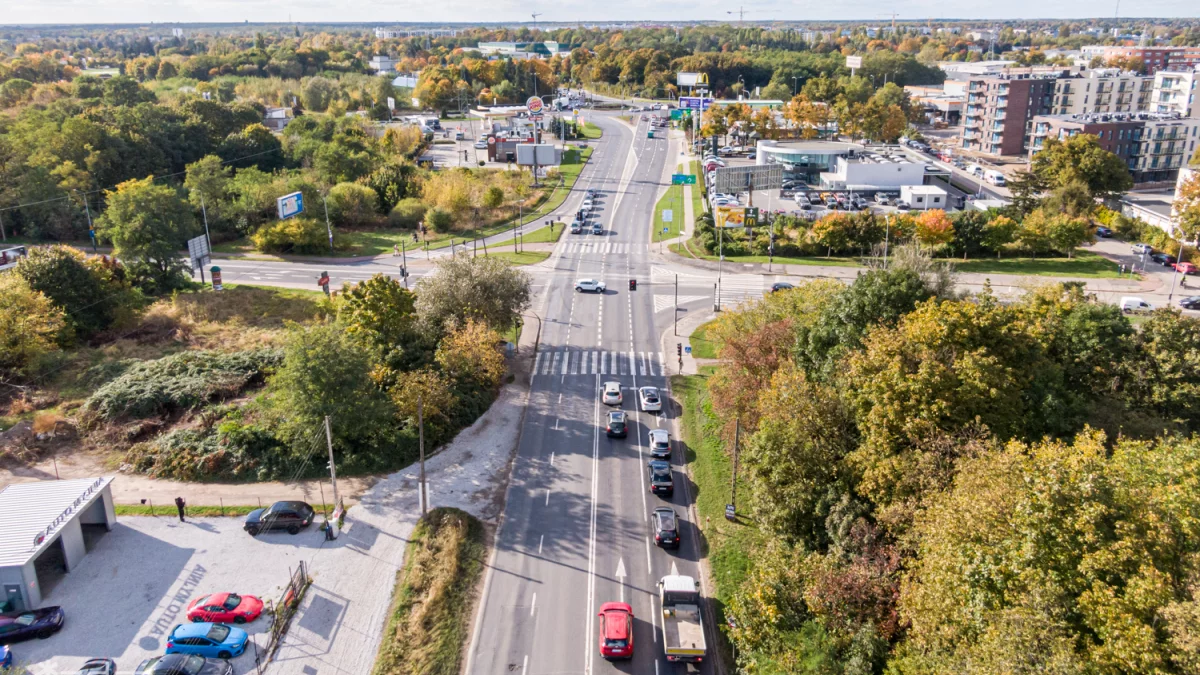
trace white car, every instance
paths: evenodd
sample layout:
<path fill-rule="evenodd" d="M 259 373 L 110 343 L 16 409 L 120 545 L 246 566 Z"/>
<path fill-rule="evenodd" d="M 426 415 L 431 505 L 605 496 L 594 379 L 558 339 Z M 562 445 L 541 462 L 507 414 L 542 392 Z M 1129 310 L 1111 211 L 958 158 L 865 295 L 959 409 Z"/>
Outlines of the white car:
<path fill-rule="evenodd" d="M 607 405 L 620 405 L 623 401 L 623 397 L 620 383 L 615 381 L 603 382 L 602 399 L 603 403 Z"/>
<path fill-rule="evenodd" d="M 474 144 L 474 149 L 487 149 L 488 145 L 486 140 L 480 139 L 482 140 L 477 140 Z"/>
<path fill-rule="evenodd" d="M 640 407 L 643 412 L 657 412 L 661 411 L 662 407 L 661 401 L 657 387 L 647 386 L 638 389 Z"/>
<path fill-rule="evenodd" d="M 1138 243 L 1133 245 L 1131 249 L 1133 254 L 1144 255 L 1148 255 L 1153 253 L 1153 247 L 1147 244 L 1142 243 Z"/>
<path fill-rule="evenodd" d="M 670 459 L 671 451 L 670 439 L 668 431 L 664 429 L 654 429 L 649 431 L 649 447 L 652 458 L 659 459 Z"/>
<path fill-rule="evenodd" d="M 579 279 L 575 285 L 575 290 L 578 292 L 587 292 L 604 293 L 606 289 L 605 283 L 601 281 L 592 279 Z"/>

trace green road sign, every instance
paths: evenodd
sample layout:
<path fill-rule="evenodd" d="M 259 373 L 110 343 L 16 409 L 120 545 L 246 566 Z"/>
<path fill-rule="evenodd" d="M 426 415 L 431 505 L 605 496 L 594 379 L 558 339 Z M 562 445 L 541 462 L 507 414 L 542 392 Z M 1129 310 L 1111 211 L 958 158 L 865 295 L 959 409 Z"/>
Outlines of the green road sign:
<path fill-rule="evenodd" d="M 672 185 L 687 185 L 696 184 L 697 180 L 695 175 L 689 174 L 672 174 Z"/>
<path fill-rule="evenodd" d="M 748 229 L 757 226 L 759 221 L 759 207 L 748 207 L 745 209 L 744 226 Z"/>
<path fill-rule="evenodd" d="M 678 109 L 674 109 L 670 111 L 670 119 L 674 120 L 678 120 L 683 118 L 684 111 Z"/>

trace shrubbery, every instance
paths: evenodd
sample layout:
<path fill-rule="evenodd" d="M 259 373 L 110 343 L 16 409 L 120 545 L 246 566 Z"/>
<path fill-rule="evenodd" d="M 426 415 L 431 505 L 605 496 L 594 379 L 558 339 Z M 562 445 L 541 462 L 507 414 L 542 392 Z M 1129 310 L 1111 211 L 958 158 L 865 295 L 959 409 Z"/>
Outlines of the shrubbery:
<path fill-rule="evenodd" d="M 30 288 L 28 283 L 20 276 L 13 274 L 0 274 L 0 378 L 22 379 L 28 376 L 41 358 L 57 349 L 56 342 L 66 324 L 64 313 L 43 294 Z"/>
<path fill-rule="evenodd" d="M 256 250 L 263 252 L 310 254 L 327 253 L 329 249 L 328 232 L 325 224 L 315 219 L 303 217 L 295 217 L 290 219 L 264 224 L 250 238 Z"/>
<path fill-rule="evenodd" d="M 209 402 L 235 396 L 249 386 L 262 381 L 263 377 L 282 362 L 282 353 L 275 349 L 261 349 L 228 354 L 208 351 L 189 351 L 133 366 L 119 377 L 104 385 L 88 398 L 83 409 L 84 414 L 100 420 L 110 421 L 170 414 L 182 410 L 193 409 Z"/>
<path fill-rule="evenodd" d="M 389 224 L 393 227 L 407 229 L 415 229 L 425 215 L 427 208 L 421 200 L 414 198 L 408 198 L 399 200 L 389 214 Z"/>

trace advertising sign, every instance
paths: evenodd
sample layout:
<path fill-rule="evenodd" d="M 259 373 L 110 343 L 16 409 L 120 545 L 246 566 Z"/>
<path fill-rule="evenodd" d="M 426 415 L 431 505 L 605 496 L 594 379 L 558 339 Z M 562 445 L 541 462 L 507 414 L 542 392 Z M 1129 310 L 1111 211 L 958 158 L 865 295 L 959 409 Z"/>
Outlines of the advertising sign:
<path fill-rule="evenodd" d="M 758 207 L 728 206 L 718 206 L 715 213 L 716 219 L 716 227 L 721 228 L 725 227 L 732 228 L 740 227 L 749 228 L 758 225 L 759 211 Z"/>
<path fill-rule="evenodd" d="M 206 263 L 206 261 L 210 255 L 210 251 L 207 237 L 203 235 L 188 240 L 187 245 L 189 253 L 189 258 L 193 263 L 193 267 L 203 267 Z"/>
<path fill-rule="evenodd" d="M 855 69 L 862 67 L 862 56 L 846 56 L 846 65 L 848 68 Z"/>
<path fill-rule="evenodd" d="M 711 106 L 713 99 L 709 98 L 693 97 L 679 97 L 679 109 L 706 110 Z"/>
<path fill-rule="evenodd" d="M 296 192 L 279 197 L 277 201 L 278 209 L 278 216 L 281 220 L 296 216 L 304 211 L 303 197 L 301 192 Z"/>
<path fill-rule="evenodd" d="M 709 84 L 707 74 L 703 73 L 685 72 L 677 72 L 677 82 L 678 86 L 694 87 L 701 86 L 706 86 Z"/>
<path fill-rule="evenodd" d="M 662 212 L 662 222 L 673 222 L 673 209 L 664 209 Z M 666 229 L 664 227 L 664 232 Z"/>
<path fill-rule="evenodd" d="M 528 112 L 532 115 L 541 114 L 545 105 L 540 97 L 532 96 L 527 99 L 526 105 Z"/>

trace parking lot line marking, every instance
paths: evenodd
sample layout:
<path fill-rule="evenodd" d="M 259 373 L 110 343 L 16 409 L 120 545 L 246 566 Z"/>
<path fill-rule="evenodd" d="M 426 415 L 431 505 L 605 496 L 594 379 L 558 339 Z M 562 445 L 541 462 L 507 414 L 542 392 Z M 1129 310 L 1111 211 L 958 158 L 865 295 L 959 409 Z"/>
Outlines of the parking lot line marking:
<path fill-rule="evenodd" d="M 530 612 L 530 616 L 534 615 L 536 607 L 537 593 L 535 592 L 532 597 L 532 600 Z"/>

